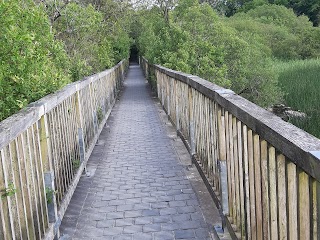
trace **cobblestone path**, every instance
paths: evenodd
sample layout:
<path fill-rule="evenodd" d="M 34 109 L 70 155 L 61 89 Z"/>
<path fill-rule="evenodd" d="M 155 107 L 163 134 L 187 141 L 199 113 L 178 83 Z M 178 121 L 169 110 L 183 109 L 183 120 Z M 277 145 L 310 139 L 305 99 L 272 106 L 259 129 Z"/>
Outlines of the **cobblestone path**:
<path fill-rule="evenodd" d="M 73 239 L 148 240 L 199 239 L 203 240 L 212 239 L 195 191 L 185 173 L 185 166 L 181 164 L 166 132 L 166 128 L 161 120 L 157 106 L 151 96 L 150 91 L 141 70 L 136 64 L 130 67 L 120 99 L 116 104 L 88 163 L 87 175 L 82 176 L 64 218 L 60 228 L 62 239 Z"/>

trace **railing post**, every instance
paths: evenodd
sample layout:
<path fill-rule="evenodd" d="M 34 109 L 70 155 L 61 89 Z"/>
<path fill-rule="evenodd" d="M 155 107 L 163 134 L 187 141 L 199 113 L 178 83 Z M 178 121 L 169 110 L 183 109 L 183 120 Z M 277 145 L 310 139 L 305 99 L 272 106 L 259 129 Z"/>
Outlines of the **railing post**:
<path fill-rule="evenodd" d="M 165 75 L 162 75 L 161 80 L 161 101 L 163 109 L 164 107 L 164 101 L 165 97 L 164 92 L 165 92 L 164 85 L 164 81 Z"/>
<path fill-rule="evenodd" d="M 38 127 L 40 134 L 40 144 L 41 150 L 40 152 L 43 163 L 44 173 L 44 177 L 46 193 L 45 192 L 46 197 L 48 212 L 48 218 L 50 223 L 55 223 L 54 230 L 54 234 L 56 238 L 59 238 L 60 233 L 59 232 L 59 228 L 61 221 L 58 216 L 56 196 L 55 191 L 56 193 L 55 184 L 55 177 L 53 167 L 53 161 L 51 153 L 51 143 L 52 139 L 50 137 L 48 123 L 48 119 L 45 113 L 41 118 L 38 123 Z"/>
<path fill-rule="evenodd" d="M 155 75 L 157 87 L 157 96 L 159 100 L 161 95 L 161 94 L 160 90 L 161 92 L 160 85 L 159 81 L 161 80 L 159 80 L 160 72 L 157 70 L 155 70 Z"/>
<path fill-rule="evenodd" d="M 178 82 L 176 79 L 174 84 L 175 88 L 175 102 L 176 110 L 175 108 L 176 112 L 176 128 L 177 134 L 180 130 L 179 114 L 179 105 L 178 90 Z"/>
<path fill-rule="evenodd" d="M 170 113 L 171 115 L 170 109 L 170 105 L 171 89 L 171 78 L 168 78 L 167 85 L 167 114 L 170 119 Z"/>
<path fill-rule="evenodd" d="M 226 152 L 226 146 L 225 125 L 225 118 L 224 113 L 221 107 L 219 107 L 218 110 L 218 131 L 219 135 L 218 139 L 219 149 L 219 158 L 218 162 L 220 174 L 221 190 L 221 202 L 224 216 L 229 214 L 228 199 L 228 188 L 227 173 Z"/>
<path fill-rule="evenodd" d="M 196 154 L 195 145 L 195 136 L 194 121 L 194 117 L 193 100 L 192 91 L 192 87 L 189 86 L 188 88 L 188 92 L 189 104 L 188 103 L 189 109 L 189 127 L 190 145 L 191 155 L 195 155 Z"/>
<path fill-rule="evenodd" d="M 93 123 L 94 131 L 95 135 L 98 131 L 98 122 L 97 115 L 95 107 L 96 107 L 94 96 L 95 95 L 93 91 L 93 85 L 92 81 L 89 85 L 89 89 L 91 105 L 91 109 L 93 118 Z"/>
<path fill-rule="evenodd" d="M 81 92 L 77 91 L 76 96 L 76 104 L 75 102 L 76 108 L 77 117 L 78 131 L 78 136 L 79 148 L 80 162 L 83 163 L 85 159 L 85 147 L 83 131 L 83 126 L 82 111 L 80 97 L 80 93 Z"/>

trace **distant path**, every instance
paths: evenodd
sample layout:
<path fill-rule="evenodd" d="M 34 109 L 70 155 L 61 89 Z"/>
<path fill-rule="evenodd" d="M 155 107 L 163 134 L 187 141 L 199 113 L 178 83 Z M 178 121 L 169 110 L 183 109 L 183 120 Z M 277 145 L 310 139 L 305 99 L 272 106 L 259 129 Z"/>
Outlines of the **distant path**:
<path fill-rule="evenodd" d="M 61 225 L 61 235 L 67 239 L 119 239 L 124 240 L 128 239 L 143 240 L 200 239 L 205 240 L 210 239 L 208 227 L 199 204 L 198 198 L 187 175 L 186 165 L 182 164 L 178 157 L 159 114 L 158 108 L 150 95 L 149 87 L 146 83 L 141 70 L 137 65 L 132 65 L 130 69 L 120 101 L 116 104 L 88 163 L 88 176 L 82 176 Z"/>

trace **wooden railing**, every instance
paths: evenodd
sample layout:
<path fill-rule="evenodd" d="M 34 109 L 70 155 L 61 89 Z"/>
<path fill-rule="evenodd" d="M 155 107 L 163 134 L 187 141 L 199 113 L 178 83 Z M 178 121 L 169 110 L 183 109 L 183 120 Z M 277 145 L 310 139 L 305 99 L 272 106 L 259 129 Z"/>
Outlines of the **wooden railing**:
<path fill-rule="evenodd" d="M 25 109 L 5 120 L 0 123 L 0 235 L 0 239 L 52 239 L 57 236 L 60 223 L 93 148 L 114 104 L 128 65 L 128 61 L 124 60 L 113 68 L 71 84 L 54 94 L 49 95 L 30 105 Z"/>
<path fill-rule="evenodd" d="M 193 160 L 202 175 L 218 206 L 227 226 L 232 234 L 233 238 L 254 240 L 259 239 L 320 239 L 320 140 L 289 123 L 283 121 L 278 117 L 228 90 L 195 76 L 168 69 L 158 65 L 152 66 L 144 59 L 140 60 L 145 73 L 151 74 L 150 67 L 155 72 L 158 96 L 165 110 L 193 156 Z"/>

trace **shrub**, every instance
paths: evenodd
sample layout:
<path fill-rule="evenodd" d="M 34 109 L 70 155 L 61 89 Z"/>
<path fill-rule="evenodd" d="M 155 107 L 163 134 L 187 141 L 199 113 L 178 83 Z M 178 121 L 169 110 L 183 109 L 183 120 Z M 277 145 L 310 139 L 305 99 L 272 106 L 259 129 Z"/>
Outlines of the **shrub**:
<path fill-rule="evenodd" d="M 233 28 L 227 25 L 209 5 L 205 4 L 198 4 L 198 2 L 193 0 L 187 0 L 180 3 L 171 14 L 169 23 L 166 23 L 157 12 L 155 8 L 149 13 L 152 16 L 142 20 L 143 29 L 139 39 L 139 43 L 140 51 L 152 62 L 158 63 L 170 68 L 194 74 L 220 85 L 232 89 L 237 93 L 263 106 L 269 105 L 281 99 L 281 93 L 277 86 L 276 77 L 271 68 L 271 51 L 264 45 L 259 42 L 247 41 Z"/>
<path fill-rule="evenodd" d="M 16 0 L 0 1 L 0 47 L 0 55 L 1 59 L 0 64 L 0 119 L 2 120 L 25 106 L 29 103 L 59 89 L 69 81 L 68 68 L 69 63 L 68 58 L 63 48 L 63 44 L 55 39 L 45 12 L 41 6 L 36 6 L 31 0 L 27 0 L 23 2 Z"/>
<path fill-rule="evenodd" d="M 241 36 L 246 39 L 252 35 L 258 36 L 261 43 L 269 47 L 272 51 L 273 56 L 280 59 L 300 59 L 316 57 L 320 56 L 320 47 L 319 28 L 312 27 L 312 24 L 306 16 L 296 16 L 292 9 L 287 9 L 286 7 L 282 6 L 266 4 L 267 5 L 260 6 L 245 13 L 239 13 L 228 19 L 229 26 L 236 28 Z"/>

